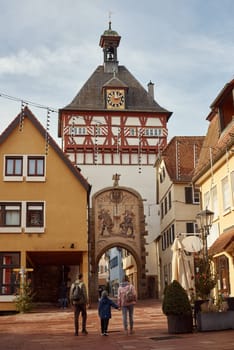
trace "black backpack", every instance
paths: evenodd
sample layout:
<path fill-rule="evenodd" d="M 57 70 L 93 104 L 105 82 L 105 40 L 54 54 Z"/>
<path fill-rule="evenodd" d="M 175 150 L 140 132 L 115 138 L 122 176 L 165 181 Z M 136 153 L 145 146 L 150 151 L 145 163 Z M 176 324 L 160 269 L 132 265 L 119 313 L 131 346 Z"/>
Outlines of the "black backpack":
<path fill-rule="evenodd" d="M 75 283 L 72 293 L 72 299 L 73 301 L 83 303 L 84 301 L 84 296 L 83 292 L 82 287 L 79 283 Z"/>

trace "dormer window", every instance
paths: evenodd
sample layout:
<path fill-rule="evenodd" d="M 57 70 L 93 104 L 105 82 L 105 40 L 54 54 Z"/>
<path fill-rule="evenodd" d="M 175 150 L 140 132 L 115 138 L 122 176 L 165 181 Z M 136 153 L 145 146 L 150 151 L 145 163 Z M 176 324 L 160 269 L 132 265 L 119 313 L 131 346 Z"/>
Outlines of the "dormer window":
<path fill-rule="evenodd" d="M 234 111 L 233 104 L 233 98 L 232 91 L 230 91 L 230 92 L 225 98 L 219 106 L 218 108 L 219 114 L 220 123 L 221 131 L 222 131 L 232 122 L 233 118 Z"/>

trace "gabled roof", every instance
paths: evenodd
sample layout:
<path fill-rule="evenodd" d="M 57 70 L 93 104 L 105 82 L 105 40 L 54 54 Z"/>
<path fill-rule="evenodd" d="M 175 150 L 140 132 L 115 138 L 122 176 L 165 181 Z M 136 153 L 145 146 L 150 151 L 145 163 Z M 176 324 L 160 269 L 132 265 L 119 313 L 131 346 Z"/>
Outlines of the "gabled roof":
<path fill-rule="evenodd" d="M 103 97 L 102 90 L 103 86 L 113 77 L 113 73 L 108 73 L 104 72 L 104 66 L 98 66 L 97 68 L 84 85 L 75 97 L 72 102 L 65 107 L 60 110 L 60 114 L 62 110 L 98 110 L 102 111 L 106 110 L 105 107 L 105 101 Z M 137 111 L 154 112 L 166 114 L 168 119 L 172 113 L 165 109 L 160 106 L 142 86 L 127 69 L 123 66 L 118 66 L 118 72 L 114 74 L 116 74 L 116 79 L 118 79 L 124 84 L 128 87 L 128 91 L 126 99 L 127 111 Z"/>
<path fill-rule="evenodd" d="M 228 148 L 230 148 L 233 143 L 234 139 L 231 135 L 232 133 L 234 136 L 234 124 L 229 127 L 225 132 L 220 138 L 219 123 L 219 118 L 217 113 L 212 119 L 209 126 L 206 137 L 205 138 L 203 147 L 201 151 L 199 159 L 194 175 L 193 181 L 195 181 L 206 172 L 210 169 L 211 165 L 211 157 L 212 159 L 212 165 L 220 158 L 224 155 Z"/>
<path fill-rule="evenodd" d="M 227 94 L 229 94 L 229 92 L 233 90 L 234 84 L 234 79 L 231 80 L 231 81 L 226 84 L 225 84 L 224 88 L 223 88 L 215 99 L 212 103 L 210 107 L 212 109 L 216 108 L 222 101 L 225 97 L 226 99 Z"/>
<path fill-rule="evenodd" d="M 63 152 L 61 149 L 51 136 L 49 135 L 50 139 L 49 140 L 50 147 L 52 147 L 57 154 L 64 163 L 80 182 L 87 192 L 89 194 L 91 189 L 90 185 L 80 172 L 71 162 Z M 3 132 L 0 136 L 0 147 L 4 142 L 16 128 L 19 128 L 20 123 L 21 113 L 19 113 L 17 117 L 13 120 Z M 28 118 L 32 123 L 41 135 L 45 138 L 46 132 L 45 128 L 42 125 L 27 106 L 24 109 L 24 118 Z"/>
<path fill-rule="evenodd" d="M 234 143 L 234 123 L 232 120 L 221 133 L 220 128 L 220 121 L 218 112 L 217 108 L 221 102 L 222 103 L 224 98 L 230 93 L 231 89 L 234 89 L 234 79 L 227 84 L 225 86 L 219 94 L 214 101 L 211 106 L 212 110 L 207 118 L 210 122 L 204 142 L 196 169 L 194 173 L 193 182 L 197 181 L 200 176 L 201 176 L 210 169 L 211 163 L 213 164 L 219 159 L 226 153 L 228 149 L 232 147 Z M 233 109 L 234 112 L 234 106 Z"/>
<path fill-rule="evenodd" d="M 121 88 L 121 87 L 126 89 L 128 86 L 118 78 L 115 76 L 113 77 L 102 86 L 107 88 L 110 87 L 116 87 Z"/>
<path fill-rule="evenodd" d="M 172 182 L 188 182 L 192 180 L 193 171 L 194 171 L 201 149 L 204 140 L 204 136 L 177 136 L 171 139 L 171 140 L 163 151 L 161 156 L 164 161 L 168 174 Z"/>

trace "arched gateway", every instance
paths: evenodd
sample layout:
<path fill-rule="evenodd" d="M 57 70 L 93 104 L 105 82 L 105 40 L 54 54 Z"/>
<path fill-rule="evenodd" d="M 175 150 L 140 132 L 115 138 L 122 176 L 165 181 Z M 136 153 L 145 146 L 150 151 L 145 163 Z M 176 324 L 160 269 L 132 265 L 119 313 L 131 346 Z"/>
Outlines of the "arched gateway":
<path fill-rule="evenodd" d="M 146 265 L 145 237 L 147 233 L 145 230 L 145 220 L 143 206 L 143 201 L 139 193 L 132 189 L 127 187 L 121 187 L 118 182 L 120 175 L 116 173 L 113 177 L 114 182 L 113 187 L 107 187 L 94 194 L 92 198 L 92 215 L 91 219 L 89 248 L 90 256 L 90 274 L 89 278 L 90 294 L 90 299 L 93 301 L 97 300 L 98 282 L 98 262 L 102 255 L 109 249 L 116 246 L 121 247 L 129 251 L 136 261 L 137 269 L 137 284 L 136 286 L 139 298 L 146 298 L 146 278 L 145 263 Z"/>

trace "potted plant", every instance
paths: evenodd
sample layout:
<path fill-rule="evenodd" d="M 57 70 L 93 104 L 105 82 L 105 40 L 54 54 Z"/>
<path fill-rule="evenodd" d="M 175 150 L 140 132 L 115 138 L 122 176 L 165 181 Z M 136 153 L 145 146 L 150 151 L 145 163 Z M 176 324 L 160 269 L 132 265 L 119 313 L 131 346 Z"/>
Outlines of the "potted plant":
<path fill-rule="evenodd" d="M 164 291 L 164 297 L 162 307 L 163 313 L 167 316 L 168 328 L 168 333 L 172 334 L 179 333 L 191 333 L 193 330 L 193 323 L 192 308 L 187 294 L 185 290 L 178 281 L 175 280 L 167 286 Z"/>
<path fill-rule="evenodd" d="M 208 302 L 201 305 L 201 311 L 197 315 L 197 331 L 212 331 L 219 330 L 234 329 L 234 311 L 230 310 L 226 301 L 225 302 L 220 294 L 216 304 L 211 300 Z"/>

